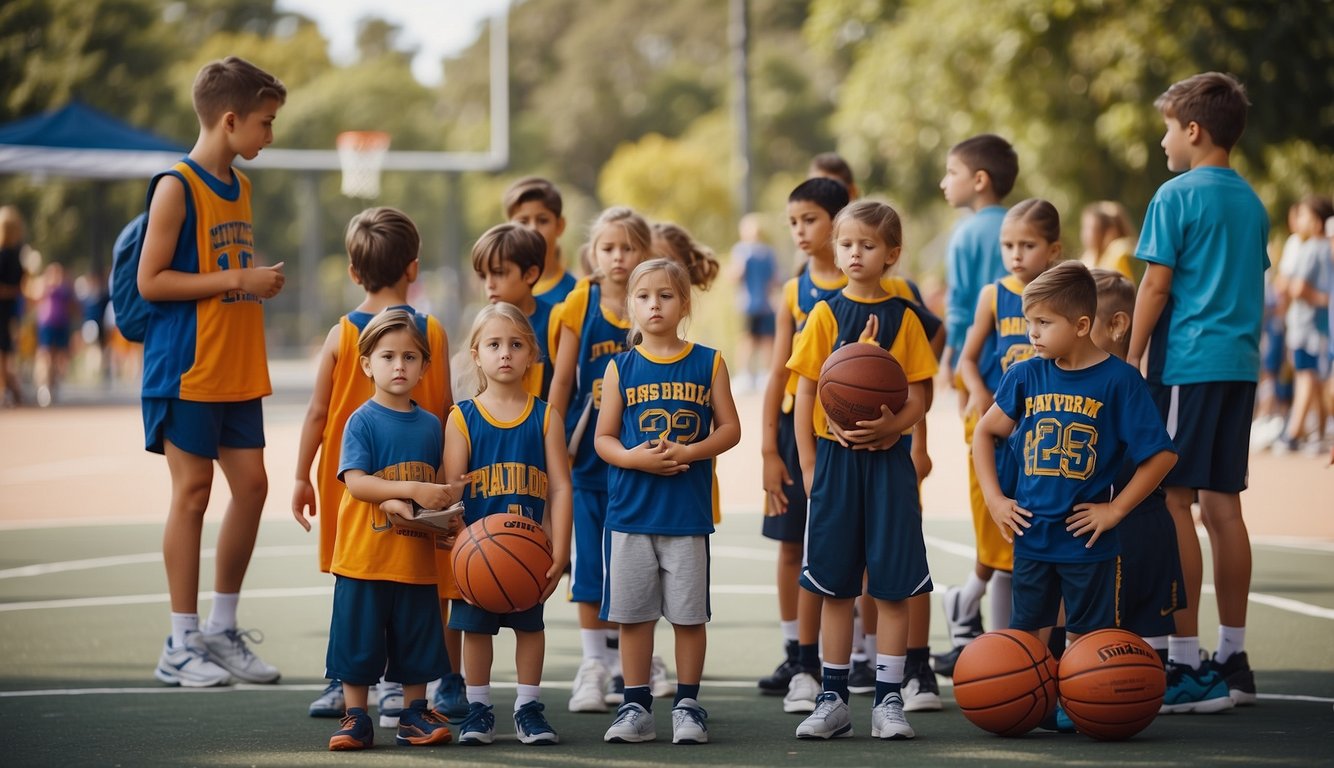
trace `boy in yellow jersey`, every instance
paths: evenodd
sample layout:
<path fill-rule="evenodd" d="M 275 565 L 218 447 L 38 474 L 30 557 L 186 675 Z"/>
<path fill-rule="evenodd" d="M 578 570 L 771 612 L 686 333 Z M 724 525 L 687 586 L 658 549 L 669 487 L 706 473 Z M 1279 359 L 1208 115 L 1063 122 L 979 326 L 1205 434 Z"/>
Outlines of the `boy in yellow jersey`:
<path fill-rule="evenodd" d="M 236 629 L 236 608 L 241 584 L 251 556 L 267 491 L 261 398 L 271 393 L 264 339 L 263 301 L 276 295 L 284 285 L 283 265 L 261 266 L 255 260 L 249 180 L 231 166 L 237 155 L 251 161 L 273 138 L 272 125 L 287 93 L 278 79 L 241 59 L 232 57 L 203 66 L 194 81 L 193 102 L 201 127 L 197 142 L 182 162 L 155 178 L 137 278 L 140 295 L 152 305 L 144 340 L 142 401 L 147 450 L 166 455 L 173 492 L 163 539 L 163 554 L 170 596 L 171 628 L 154 675 L 165 684 L 204 688 L 237 681 L 275 683 L 281 673 L 252 654 L 245 641 L 259 636 Z M 216 460 L 233 494 L 218 537 L 212 614 L 201 628 L 197 608 L 203 518 L 209 502 Z"/>

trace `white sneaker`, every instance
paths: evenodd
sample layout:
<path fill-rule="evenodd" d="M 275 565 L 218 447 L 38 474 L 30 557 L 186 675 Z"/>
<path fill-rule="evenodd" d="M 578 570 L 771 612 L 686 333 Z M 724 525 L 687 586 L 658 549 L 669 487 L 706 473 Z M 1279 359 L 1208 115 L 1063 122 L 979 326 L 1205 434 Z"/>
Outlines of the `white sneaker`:
<path fill-rule="evenodd" d="M 605 666 L 598 659 L 585 659 L 577 671 L 568 707 L 570 712 L 607 712 L 608 708 L 604 699 L 610 676 Z"/>
<path fill-rule="evenodd" d="M 789 683 L 788 691 L 783 700 L 783 711 L 790 713 L 810 713 L 816 709 L 816 701 L 822 692 L 822 685 L 813 675 L 803 672 L 799 672 L 792 677 Z"/>
<path fill-rule="evenodd" d="M 1285 422 L 1284 418 L 1279 416 L 1261 417 L 1252 422 L 1250 444 L 1251 450 L 1256 451 L 1268 449 L 1282 434 Z"/>
<path fill-rule="evenodd" d="M 943 708 L 939 693 L 939 687 L 933 672 L 928 663 L 923 662 L 919 667 L 909 667 L 907 676 L 902 685 L 901 693 L 904 712 L 929 711 L 939 711 Z"/>
<path fill-rule="evenodd" d="M 621 706 L 617 711 L 617 717 L 604 735 L 604 741 L 614 743 L 635 743 L 656 740 L 654 719 L 652 713 L 644 709 L 641 705 L 634 703 L 628 703 Z"/>
<path fill-rule="evenodd" d="M 345 716 L 346 706 L 345 697 L 341 680 L 334 679 L 330 681 L 319 697 L 308 706 L 308 716 L 320 718 L 341 718 Z"/>
<path fill-rule="evenodd" d="M 404 696 L 402 683 L 381 680 L 378 685 L 378 700 L 379 726 L 385 728 L 397 728 L 399 724 L 399 719 L 404 707 Z"/>
<path fill-rule="evenodd" d="M 650 687 L 652 696 L 656 698 L 663 698 L 675 696 L 676 686 L 668 677 L 668 671 L 664 661 L 660 656 L 654 655 L 651 660 L 650 675 Z"/>
<path fill-rule="evenodd" d="M 247 644 L 247 640 L 258 644 L 263 642 L 263 635 L 256 630 L 240 630 L 234 628 L 218 633 L 201 633 L 202 640 L 212 660 L 240 681 L 251 683 L 276 683 L 282 675 L 276 667 L 266 663 L 251 651 Z"/>
<path fill-rule="evenodd" d="M 207 687 L 228 685 L 234 682 L 231 674 L 213 661 L 198 631 L 188 631 L 181 646 L 175 646 L 172 636 L 167 636 L 154 675 L 160 681 L 168 685 L 187 687 Z"/>
<path fill-rule="evenodd" d="M 673 744 L 708 744 L 707 712 L 698 704 L 697 700 L 690 698 L 684 698 L 672 709 Z"/>
<path fill-rule="evenodd" d="M 903 699 L 897 694 L 889 692 L 872 710 L 872 737 L 887 740 L 901 740 L 914 738 L 915 734 L 905 718 Z"/>
<path fill-rule="evenodd" d="M 853 736 L 849 707 L 836 692 L 828 691 L 820 694 L 815 709 L 796 729 L 796 737 L 800 739 L 818 739 L 844 738 Z"/>

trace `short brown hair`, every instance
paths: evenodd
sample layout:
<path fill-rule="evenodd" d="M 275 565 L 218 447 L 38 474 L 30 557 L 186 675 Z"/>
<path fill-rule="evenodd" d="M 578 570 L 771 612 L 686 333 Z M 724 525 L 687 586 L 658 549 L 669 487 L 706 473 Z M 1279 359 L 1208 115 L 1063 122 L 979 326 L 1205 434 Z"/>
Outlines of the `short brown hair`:
<path fill-rule="evenodd" d="M 1207 131 L 1213 144 L 1225 150 L 1231 150 L 1244 131 L 1247 111 L 1250 103 L 1243 85 L 1231 75 L 1215 72 L 1198 74 L 1173 84 L 1153 102 L 1165 117 L 1176 119 L 1183 127 L 1194 121 Z"/>
<path fill-rule="evenodd" d="M 1080 261 L 1064 261 L 1046 270 L 1026 286 L 1023 292 L 1023 308 L 1026 313 L 1034 306 L 1043 305 L 1072 322 L 1077 322 L 1080 317 L 1087 317 L 1092 321 L 1096 316 L 1098 308 L 1098 293 L 1095 281 L 1088 268 Z"/>
<path fill-rule="evenodd" d="M 400 330 L 407 331 L 422 355 L 424 363 L 429 363 L 431 358 L 429 344 L 425 335 L 419 327 L 413 314 L 402 308 L 391 308 L 383 311 L 373 317 L 361 332 L 358 341 L 358 353 L 360 357 L 370 357 L 379 341 L 387 334 Z"/>
<path fill-rule="evenodd" d="M 396 284 L 404 275 L 409 266 L 419 258 L 420 235 L 412 220 L 400 210 L 390 207 L 377 207 L 364 210 L 353 217 L 348 225 L 345 236 L 345 245 L 352 268 L 366 292 L 375 292 Z"/>
<path fill-rule="evenodd" d="M 560 193 L 553 183 L 541 177 L 529 176 L 517 180 L 508 187 L 503 196 L 503 205 L 506 218 L 511 217 L 519 206 L 526 202 L 537 201 L 559 218 L 563 215 L 563 201 Z"/>
<path fill-rule="evenodd" d="M 486 231 L 475 243 L 471 252 L 472 267 L 478 275 L 503 271 L 503 262 L 514 263 L 523 275 L 535 267 L 538 271 L 538 280 L 545 263 L 546 245 L 545 238 L 534 230 L 515 224 L 507 223 L 495 226 Z"/>
<path fill-rule="evenodd" d="M 696 241 L 690 233 L 680 226 L 669 222 L 660 222 L 652 225 L 653 239 L 666 247 L 667 252 L 656 254 L 664 257 L 673 259 L 687 270 L 691 285 L 707 291 L 720 271 L 720 265 L 712 249 Z"/>
<path fill-rule="evenodd" d="M 1107 322 L 1117 312 L 1124 312 L 1133 319 L 1136 291 L 1135 284 L 1118 271 L 1099 268 L 1089 270 L 1097 288 L 1097 316 Z"/>
<path fill-rule="evenodd" d="M 992 134 L 982 134 L 959 142 L 950 149 L 949 154 L 957 158 L 972 172 L 982 171 L 987 173 L 991 181 L 992 188 L 998 199 L 1002 199 L 1012 191 L 1019 171 L 1017 155 L 1011 144 L 999 136 Z"/>
<path fill-rule="evenodd" d="M 820 174 L 840 181 L 851 190 L 855 183 L 853 171 L 844 158 L 835 152 L 823 152 L 813 157 L 809 164 L 808 175 Z"/>
<path fill-rule="evenodd" d="M 240 57 L 231 56 L 205 65 L 199 71 L 194 81 L 192 97 L 195 110 L 202 125 L 212 126 L 229 111 L 244 117 L 260 108 L 266 100 L 274 100 L 281 104 L 285 103 L 287 93 L 282 81 Z"/>
<path fill-rule="evenodd" d="M 841 224 L 850 220 L 859 221 L 874 230 L 888 248 L 901 247 L 903 241 L 900 215 L 889 204 L 871 200 L 862 200 L 850 204 L 841 210 L 834 219 L 832 230 L 836 236 Z"/>

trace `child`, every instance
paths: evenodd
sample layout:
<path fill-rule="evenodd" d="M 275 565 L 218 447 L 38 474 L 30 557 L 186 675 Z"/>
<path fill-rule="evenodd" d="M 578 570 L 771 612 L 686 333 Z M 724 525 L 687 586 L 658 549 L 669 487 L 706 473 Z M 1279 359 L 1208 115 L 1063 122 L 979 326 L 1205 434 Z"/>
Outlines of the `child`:
<path fill-rule="evenodd" d="M 743 388 L 762 389 L 768 380 L 762 368 L 767 364 L 771 365 L 776 325 L 776 315 L 772 301 L 773 290 L 777 285 L 778 266 L 773 250 L 764 240 L 760 214 L 750 213 L 743 216 L 739 224 L 739 241 L 732 247 L 730 276 L 738 289 L 738 297 L 744 318 L 745 332 L 742 343 L 740 375 Z"/>
<path fill-rule="evenodd" d="M 600 618 L 620 624 L 622 667 L 625 678 L 624 701 L 604 738 L 609 742 L 641 742 L 655 739 L 650 681 L 654 626 L 661 616 L 673 624 L 679 682 L 672 712 L 673 744 L 708 742 L 707 714 L 698 702 L 706 645 L 705 624 L 710 616 L 708 534 L 712 534 L 717 513 L 713 482 L 715 458 L 740 442 L 740 427 L 725 364 L 717 351 L 679 338 L 679 326 L 691 311 L 691 280 L 685 269 L 669 259 L 654 259 L 637 266 L 628 283 L 633 324 L 632 349 L 617 356 L 607 367 L 596 437 L 597 453 L 609 464 L 604 553 L 607 568 Z"/>
<path fill-rule="evenodd" d="M 1244 129 L 1248 101 L 1243 86 L 1227 74 L 1203 73 L 1172 85 L 1156 102 L 1167 127 L 1162 143 L 1170 171 L 1188 171 L 1162 185 L 1148 207 L 1135 257 L 1148 263 L 1137 297 L 1128 362 L 1138 369 L 1148 348 L 1147 377 L 1163 422 L 1173 425 L 1172 438 L 1181 458 L 1163 484 L 1176 527 L 1186 585 L 1186 607 L 1177 614 L 1177 634 L 1171 638 L 1167 698 L 1196 701 L 1202 711 L 1222 708 L 1212 700 L 1228 694 L 1245 701 L 1255 693 L 1254 680 L 1243 648 L 1251 566 L 1250 542 L 1241 510 L 1240 491 L 1246 487 L 1250 426 L 1259 367 L 1259 340 L 1263 306 L 1263 275 L 1267 266 L 1268 214 L 1250 186 L 1229 165 L 1230 151 Z M 1212 548 L 1219 619 L 1219 647 L 1211 663 L 1201 666 L 1198 632 L 1198 610 L 1202 579 L 1202 555 L 1190 507 L 1197 496 Z"/>
<path fill-rule="evenodd" d="M 426 684 L 449 672 L 437 599 L 436 536 L 393 525 L 384 501 L 407 500 L 429 509 L 445 508 L 459 499 L 458 490 L 435 482 L 443 450 L 440 421 L 413 402 L 412 395 L 430 361 L 432 351 L 413 314 L 403 309 L 387 309 L 370 320 L 360 335 L 358 349 L 362 371 L 375 382 L 375 394 L 349 417 L 345 428 L 338 474 L 347 486 L 339 513 L 331 571 L 336 578 L 325 676 L 342 681 L 347 709 L 339 730 L 330 738 L 329 750 L 358 750 L 373 747 L 374 729 L 366 711 L 369 687 L 382 677 L 402 684 L 408 705 L 400 714 L 396 742 L 400 745 L 422 746 L 447 743 L 451 738 L 446 719 L 427 707 Z"/>
<path fill-rule="evenodd" d="M 686 229 L 670 222 L 659 222 L 652 225 L 652 248 L 656 257 L 674 260 L 686 269 L 690 279 L 690 286 L 706 292 L 719 273 L 720 265 L 711 249 L 697 242 Z"/>
<path fill-rule="evenodd" d="M 513 305 L 523 312 L 534 330 L 537 346 L 533 351 L 534 358 L 525 375 L 524 388 L 538 399 L 548 397 L 554 369 L 549 363 L 552 330 L 550 322 L 553 305 L 545 298 L 534 296 L 534 286 L 541 277 L 547 245 L 537 230 L 512 223 L 494 226 L 479 238 L 472 250 L 472 266 L 482 282 L 489 303 L 505 302 Z"/>
<path fill-rule="evenodd" d="M 459 403 L 451 412 L 445 434 L 445 476 L 465 476 L 465 525 L 489 515 L 518 513 L 544 526 L 553 543 L 553 564 L 546 574 L 549 583 L 542 596 L 543 602 L 553 593 L 569 561 L 571 496 L 568 460 L 560 415 L 526 389 L 526 372 L 538 356 L 538 340 L 521 309 L 501 301 L 482 308 L 473 325 L 469 344 L 482 388 L 476 397 Z M 546 720 L 539 697 L 545 647 L 542 603 L 526 611 L 498 615 L 456 600 L 450 620 L 451 627 L 464 632 L 464 662 L 470 711 L 457 727 L 459 744 L 492 744 L 495 720 L 490 699 L 490 674 L 493 658 L 493 638 L 502 626 L 514 629 L 516 646 L 517 692 L 513 717 L 518 740 L 526 744 L 555 744 L 559 737 Z M 523 467 L 529 482 L 496 492 L 495 474 L 511 464 Z"/>
<path fill-rule="evenodd" d="M 832 738 L 852 735 L 848 699 L 853 600 L 863 593 L 863 580 L 878 609 L 875 703 L 872 710 L 872 737 L 905 740 L 915 736 L 904 715 L 902 698 L 908 629 L 908 597 L 931 591 L 914 469 L 908 447 L 898 437 L 923 418 L 925 393 L 922 383 L 936 373 L 936 361 L 927 336 L 910 301 L 888 295 L 880 281 L 901 255 L 901 225 L 896 211 L 882 203 L 868 201 L 851 204 L 835 218 L 833 231 L 838 263 L 849 279 L 843 292 L 815 305 L 795 344 L 787 366 L 800 377 L 794 411 L 796 424 L 813 426 L 796 430 L 803 480 L 809 499 L 805 559 L 800 586 L 823 597 L 821 624 L 824 651 L 823 688 L 814 710 L 795 731 L 798 738 Z M 861 341 L 882 344 L 902 364 L 909 383 L 908 400 L 897 414 L 884 407 L 881 416 L 845 431 L 827 420 L 815 394 L 823 361 L 840 345 Z"/>
<path fill-rule="evenodd" d="M 843 157 L 835 152 L 824 152 L 814 156 L 810 161 L 807 172 L 807 178 L 828 178 L 841 182 L 847 190 L 850 202 L 856 200 L 859 196 L 859 192 L 852 169 Z"/>
<path fill-rule="evenodd" d="M 284 286 L 283 265 L 259 266 L 255 261 L 249 179 L 231 166 L 238 155 L 250 161 L 273 139 L 272 124 L 287 95 L 281 81 L 240 58 L 232 57 L 205 65 L 194 80 L 193 101 L 201 133 L 187 157 L 159 177 L 151 201 L 137 280 L 142 298 L 154 304 L 144 340 L 142 401 L 147 451 L 165 454 L 172 481 L 172 500 L 162 542 L 170 597 L 172 630 L 163 647 L 154 676 L 165 684 L 192 687 L 224 685 L 235 679 L 258 683 L 275 683 L 281 673 L 250 652 L 245 640 L 259 637 L 237 629 L 236 608 L 267 492 L 261 398 L 271 393 L 264 339 L 262 300 L 273 298 Z M 221 467 L 233 495 L 218 537 L 212 614 L 201 632 L 197 610 L 202 528 L 212 486 L 214 460 Z"/>
<path fill-rule="evenodd" d="M 40 297 L 36 304 L 36 319 L 38 346 L 34 364 L 34 380 L 38 387 L 37 402 L 40 407 L 48 407 L 54 402 L 69 366 L 70 360 L 71 335 L 79 307 L 73 284 L 61 262 L 51 261 L 44 269 L 40 279 Z"/>
<path fill-rule="evenodd" d="M 1122 204 L 1112 201 L 1098 201 L 1086 205 L 1081 213 L 1080 240 L 1085 250 L 1080 259 L 1091 269 L 1102 268 L 1117 271 L 1136 283 L 1142 275 L 1142 264 L 1133 258 L 1135 244 L 1134 231 L 1128 213 Z"/>
<path fill-rule="evenodd" d="M 516 180 L 505 192 L 503 202 L 506 217 L 511 222 L 533 230 L 543 236 L 546 246 L 542 271 L 532 290 L 534 296 L 545 299 L 554 306 L 562 302 L 575 286 L 576 278 L 565 269 L 561 261 L 559 239 L 565 229 L 566 223 L 562 213 L 563 203 L 559 190 L 549 180 L 531 176 Z"/>
<path fill-rule="evenodd" d="M 602 212 L 591 227 L 589 245 L 597 270 L 587 282 L 582 281 L 567 297 L 559 314 L 560 326 L 550 404 L 555 411 L 564 414 L 566 438 L 572 466 L 574 543 L 572 547 L 570 588 L 571 600 L 578 604 L 583 656 L 568 705 L 571 712 L 606 712 L 611 670 L 620 660 L 615 647 L 608 644 L 607 631 L 616 627 L 599 618 L 604 573 L 602 552 L 603 530 L 607 505 L 607 465 L 596 455 L 594 440 L 606 366 L 617 353 L 624 351 L 630 324 L 625 312 L 628 274 L 651 252 L 651 230 L 643 218 L 627 207 L 613 207 Z"/>
<path fill-rule="evenodd" d="M 1290 350 L 1294 376 L 1293 403 L 1285 429 L 1274 449 L 1290 451 L 1298 449 L 1307 433 L 1307 417 L 1314 413 L 1316 428 L 1308 448 L 1316 456 L 1324 451 L 1326 411 L 1323 395 L 1323 380 L 1328 372 L 1323 360 L 1330 333 L 1328 321 L 1329 285 L 1332 270 L 1330 244 L 1324 236 L 1324 221 L 1334 214 L 1334 208 L 1329 199 L 1316 195 L 1308 195 L 1300 203 L 1298 229 L 1304 240 L 1296 252 L 1293 264 L 1285 272 L 1284 290 L 1288 301 L 1285 319 L 1285 346 Z"/>
<path fill-rule="evenodd" d="M 984 134 L 964 140 L 950 149 L 940 187 L 949 205 L 973 212 L 957 224 L 948 243 L 946 258 L 948 288 L 945 325 L 947 338 L 944 365 L 947 373 L 956 368 L 952 381 L 959 395 L 960 416 L 964 417 L 964 441 L 970 444 L 975 421 L 966 418 L 967 392 L 957 370 L 968 331 L 974 317 L 981 288 L 1005 277 L 1007 273 L 1000 247 L 1000 231 L 1006 210 L 1001 204 L 1014 186 L 1018 172 L 1018 157 L 1010 144 L 999 136 Z M 980 605 L 987 583 L 971 579 L 963 588 L 947 588 L 944 597 L 944 612 L 954 648 L 934 660 L 937 673 L 950 675 L 961 648 L 983 632 Z M 970 470 L 970 500 L 975 510 L 984 507 L 974 476 Z M 995 355 L 987 343 L 980 352 L 978 360 L 991 361 Z"/>
<path fill-rule="evenodd" d="M 330 329 L 318 357 L 318 371 L 299 442 L 291 513 L 307 532 L 311 528 L 307 518 L 322 514 L 319 533 L 319 570 L 330 572 L 338 523 L 337 514 L 345 487 L 337 475 L 345 426 L 353 411 L 374 394 L 374 384 L 361 370 L 357 345 L 360 334 L 373 317 L 386 309 L 397 308 L 411 312 L 437 365 L 428 367 L 412 397 L 423 410 L 443 420 L 452 404 L 448 337 L 437 319 L 416 312 L 408 306 L 408 288 L 419 275 L 420 234 L 408 215 L 392 207 L 369 208 L 350 219 L 345 236 L 349 277 L 366 292 L 362 302 Z M 466 716 L 462 677 L 451 671 L 437 693 L 437 709 L 451 716 Z M 346 708 L 340 681 L 332 679 L 322 694 L 309 707 L 309 715 L 317 717 L 342 717 Z M 385 680 L 381 685 L 379 707 L 382 726 L 392 727 L 402 708 L 402 687 Z M 447 621 L 449 600 L 459 596 L 453 583 L 448 549 L 436 560 L 443 568 L 439 585 L 442 621 Z M 460 659 L 461 639 L 457 632 L 445 634 L 450 661 Z M 310 480 L 310 469 L 319 455 L 315 485 Z"/>
<path fill-rule="evenodd" d="M 1034 198 L 1017 203 L 1004 217 L 999 237 L 1004 264 L 1011 275 L 982 288 L 973 322 L 957 365 L 969 396 L 963 413 L 966 423 L 974 424 L 990 407 L 1003 373 L 1012 365 L 1033 356 L 1022 305 L 1023 288 L 1060 258 L 1061 252 L 1059 212 L 1049 202 Z M 1003 539 L 981 497 L 970 494 L 976 545 L 974 572 L 963 587 L 949 587 L 945 599 L 947 615 L 960 613 L 959 605 L 980 604 L 983 592 L 991 584 L 990 619 L 993 627 L 1009 627 L 1011 600 L 1010 575 L 1013 568 L 1013 547 Z M 970 458 L 970 485 L 977 485 Z M 990 351 L 989 359 L 981 360 L 984 347 Z"/>

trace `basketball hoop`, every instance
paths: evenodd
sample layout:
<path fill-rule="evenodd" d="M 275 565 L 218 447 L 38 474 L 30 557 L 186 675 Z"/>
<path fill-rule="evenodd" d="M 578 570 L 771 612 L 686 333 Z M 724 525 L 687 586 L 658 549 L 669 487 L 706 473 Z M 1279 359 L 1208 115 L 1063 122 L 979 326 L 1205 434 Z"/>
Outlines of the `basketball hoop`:
<path fill-rule="evenodd" d="M 369 199 L 377 197 L 380 192 L 380 172 L 391 141 L 391 134 L 380 131 L 347 131 L 339 134 L 336 139 L 336 147 L 342 171 L 341 191 L 344 196 Z"/>

